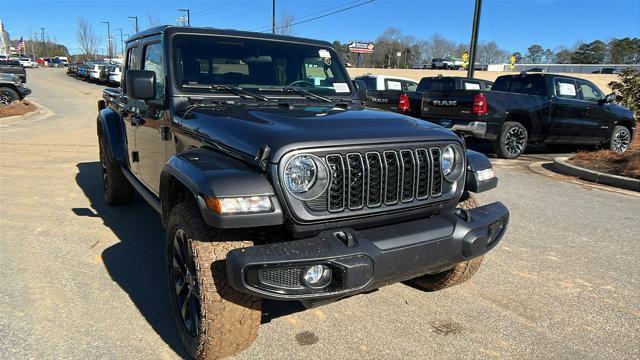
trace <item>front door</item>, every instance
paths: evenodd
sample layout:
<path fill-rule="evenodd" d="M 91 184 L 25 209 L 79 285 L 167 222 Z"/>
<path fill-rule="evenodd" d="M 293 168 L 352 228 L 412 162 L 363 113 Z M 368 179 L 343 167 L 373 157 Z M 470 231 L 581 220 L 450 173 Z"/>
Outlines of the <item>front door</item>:
<path fill-rule="evenodd" d="M 162 104 L 164 96 L 164 76 L 162 44 L 159 41 L 143 43 L 141 62 L 141 69 L 153 71 L 156 73 L 156 98 L 143 103 L 139 109 L 138 114 L 140 121 L 136 134 L 136 150 L 138 154 L 141 179 L 148 187 L 157 194 L 159 193 L 160 179 L 160 175 L 167 159 L 167 143 L 164 139 L 163 133 L 166 133 L 166 115 L 169 112 L 165 110 L 159 110 L 151 104 L 153 103 Z"/>
<path fill-rule="evenodd" d="M 120 98 L 120 105 L 119 110 L 125 126 L 126 138 L 126 148 L 128 152 L 128 166 L 131 172 L 139 178 L 139 166 L 136 148 L 136 135 L 138 127 L 136 115 L 138 111 L 140 102 L 139 100 L 129 98 L 126 92 L 126 88 L 123 87 L 124 91 Z M 139 48 L 136 46 L 128 48 L 124 72 L 128 69 L 138 69 Z"/>
<path fill-rule="evenodd" d="M 550 121 L 550 131 L 546 141 L 552 142 L 565 143 L 575 143 L 584 142 L 583 138 L 590 137 L 594 127 L 584 122 L 583 116 L 585 107 L 584 102 L 580 100 L 575 80 L 566 78 L 555 78 L 554 85 L 555 95 L 551 102 Z"/>
<path fill-rule="evenodd" d="M 614 126 L 613 117 L 610 111 L 610 104 L 603 102 L 604 95 L 597 86 L 587 81 L 581 80 L 577 80 L 578 87 L 581 99 L 585 102 L 586 106 L 584 114 L 585 121 L 592 123 L 594 127 L 592 137 L 592 141 L 595 143 L 599 143 L 607 140 L 611 135 Z"/>

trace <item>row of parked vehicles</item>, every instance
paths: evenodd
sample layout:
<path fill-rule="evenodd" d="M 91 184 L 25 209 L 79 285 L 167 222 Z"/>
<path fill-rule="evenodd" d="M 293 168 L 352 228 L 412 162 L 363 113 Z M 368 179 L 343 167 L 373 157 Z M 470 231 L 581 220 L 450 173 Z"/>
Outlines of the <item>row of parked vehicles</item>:
<path fill-rule="evenodd" d="M 67 73 L 72 76 L 98 82 L 111 84 L 115 85 L 119 85 L 121 80 L 121 71 L 122 67 L 119 63 L 111 62 L 94 62 L 76 63 L 70 64 Z"/>
<path fill-rule="evenodd" d="M 636 120 L 632 111 L 614 102 L 615 98 L 613 94 L 606 95 L 593 83 L 584 79 L 563 75 L 524 72 L 517 75 L 506 75 L 498 77 L 494 83 L 480 79 L 448 76 L 424 77 L 419 83 L 411 79 L 369 74 L 355 78 L 363 81 L 367 88 L 366 106 L 402 113 L 440 125 L 466 136 L 491 142 L 495 153 L 502 158 L 516 158 L 523 154 L 528 144 L 535 143 L 544 144 L 550 147 L 572 145 L 593 145 L 608 148 L 617 152 L 627 151 L 636 130 Z"/>

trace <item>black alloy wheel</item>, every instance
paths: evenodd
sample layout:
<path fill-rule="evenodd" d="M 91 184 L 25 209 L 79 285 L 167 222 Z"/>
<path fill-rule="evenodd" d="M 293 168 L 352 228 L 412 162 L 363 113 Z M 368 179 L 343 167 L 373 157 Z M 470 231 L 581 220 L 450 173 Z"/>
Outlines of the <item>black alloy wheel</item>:
<path fill-rule="evenodd" d="M 171 280 L 173 285 L 175 301 L 178 307 L 178 311 L 185 329 L 191 336 L 196 337 L 200 330 L 201 313 L 200 304 L 200 291 L 191 247 L 188 236 L 182 229 L 178 228 L 175 232 L 173 238 L 173 246 L 171 250 Z"/>

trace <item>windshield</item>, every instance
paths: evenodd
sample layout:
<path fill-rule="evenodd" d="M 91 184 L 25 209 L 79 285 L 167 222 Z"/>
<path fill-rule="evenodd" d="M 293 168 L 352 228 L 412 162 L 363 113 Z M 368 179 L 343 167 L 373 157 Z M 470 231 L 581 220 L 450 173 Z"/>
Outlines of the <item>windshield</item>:
<path fill-rule="evenodd" d="M 218 85 L 230 85 L 261 92 L 280 91 L 284 88 L 299 88 L 323 96 L 351 95 L 348 76 L 342 72 L 337 55 L 332 49 L 311 45 L 279 42 L 262 40 L 221 38 L 212 36 L 177 35 L 174 39 L 176 82 L 184 90 L 190 92 L 200 92 Z"/>

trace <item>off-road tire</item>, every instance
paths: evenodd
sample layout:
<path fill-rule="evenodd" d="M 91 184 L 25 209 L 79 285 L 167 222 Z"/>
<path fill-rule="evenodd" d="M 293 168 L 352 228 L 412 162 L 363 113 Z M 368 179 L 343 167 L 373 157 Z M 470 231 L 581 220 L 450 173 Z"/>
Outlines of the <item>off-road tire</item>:
<path fill-rule="evenodd" d="M 19 96 L 17 92 L 9 87 L 3 87 L 0 87 L 0 106 L 4 105 L 8 105 L 12 103 L 14 101 L 19 100 Z"/>
<path fill-rule="evenodd" d="M 621 126 L 615 126 L 608 144 L 609 149 L 615 152 L 620 153 L 625 152 L 629 147 L 631 143 L 632 138 L 631 137 L 631 131 L 627 127 Z"/>
<path fill-rule="evenodd" d="M 411 282 L 415 287 L 428 291 L 436 291 L 460 284 L 472 278 L 479 269 L 483 260 L 483 256 L 480 256 L 465 262 L 456 264 L 453 268 L 437 274 L 431 274 L 425 275 L 412 279 Z M 475 197 L 469 194 L 467 199 L 459 203 L 457 207 L 468 210 L 478 207 L 479 203 Z"/>
<path fill-rule="evenodd" d="M 528 133 L 525 127 L 520 122 L 509 121 L 502 124 L 498 137 L 493 141 L 493 150 L 500 158 L 509 159 L 514 159 L 523 154 L 526 148 L 528 140 Z M 509 146 L 510 136 L 517 136 L 518 145 L 522 148 L 518 151 L 510 151 Z"/>
<path fill-rule="evenodd" d="M 113 205 L 123 205 L 129 203 L 132 199 L 134 195 L 134 190 L 131 184 L 123 173 L 120 165 L 110 160 L 107 154 L 105 139 L 101 136 L 99 138 L 99 148 L 102 179 L 105 199 L 108 204 Z"/>
<path fill-rule="evenodd" d="M 190 355 L 196 359 L 219 359 L 237 354 L 250 346 L 256 339 L 261 319 L 261 299 L 237 291 L 230 286 L 226 271 L 226 255 L 230 250 L 252 246 L 253 242 L 247 239 L 244 232 L 220 230 L 209 227 L 203 220 L 195 202 L 185 202 L 175 206 L 171 212 L 167 230 L 166 249 L 169 286 L 174 315 L 180 336 Z M 178 305 L 178 299 L 172 273 L 173 269 L 174 237 L 179 229 L 183 230 L 191 250 L 191 259 L 195 272 L 195 282 L 199 288 L 199 294 L 200 320 L 197 334 L 190 333 L 182 319 Z"/>

